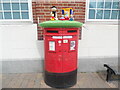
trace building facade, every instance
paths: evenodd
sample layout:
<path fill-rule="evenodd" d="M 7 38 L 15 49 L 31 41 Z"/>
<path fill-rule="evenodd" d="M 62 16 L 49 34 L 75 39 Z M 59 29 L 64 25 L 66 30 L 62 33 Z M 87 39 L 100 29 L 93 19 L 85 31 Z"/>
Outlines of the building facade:
<path fill-rule="evenodd" d="M 80 29 L 82 29 L 82 33 L 79 37 L 78 62 L 78 71 L 81 72 L 94 72 L 104 70 L 103 64 L 108 63 L 113 65 L 117 65 L 118 63 L 118 19 L 120 18 L 119 13 L 119 0 L 65 0 L 32 0 L 34 1 L 28 0 L 1 0 L 0 5 L 0 28 L 1 44 L 0 51 L 2 51 L 0 55 L 0 66 L 2 67 L 1 71 L 4 73 L 13 73 L 34 72 L 42 72 L 43 70 L 44 53 L 43 34 L 43 29 L 37 24 L 39 23 L 50 20 L 50 13 L 52 5 L 57 7 L 58 18 L 62 17 L 61 16 L 61 11 L 63 7 L 66 8 L 73 8 L 74 10 L 74 16 L 75 20 L 84 23 L 84 26 Z"/>

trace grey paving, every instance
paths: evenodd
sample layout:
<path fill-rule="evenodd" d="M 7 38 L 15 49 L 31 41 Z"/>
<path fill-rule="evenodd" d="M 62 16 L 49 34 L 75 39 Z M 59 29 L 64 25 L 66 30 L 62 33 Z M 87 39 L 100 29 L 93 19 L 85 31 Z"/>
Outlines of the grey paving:
<path fill-rule="evenodd" d="M 48 86 L 44 83 L 43 77 L 43 73 L 24 73 L 20 74 L 3 74 L 2 77 L 2 88 L 52 88 Z M 118 82 L 117 80 L 109 82 L 106 82 L 105 79 L 106 74 L 104 73 L 78 73 L 77 76 L 77 84 L 70 88 L 118 88 Z"/>

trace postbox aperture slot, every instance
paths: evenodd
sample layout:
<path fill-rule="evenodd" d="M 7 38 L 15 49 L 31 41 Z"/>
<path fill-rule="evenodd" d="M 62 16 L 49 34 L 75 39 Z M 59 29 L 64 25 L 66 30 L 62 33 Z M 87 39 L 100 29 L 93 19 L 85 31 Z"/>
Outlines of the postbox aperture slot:
<path fill-rule="evenodd" d="M 47 33 L 58 33 L 58 31 L 52 30 L 47 30 Z"/>
<path fill-rule="evenodd" d="M 77 30 L 69 30 L 66 32 L 71 33 L 77 32 Z"/>

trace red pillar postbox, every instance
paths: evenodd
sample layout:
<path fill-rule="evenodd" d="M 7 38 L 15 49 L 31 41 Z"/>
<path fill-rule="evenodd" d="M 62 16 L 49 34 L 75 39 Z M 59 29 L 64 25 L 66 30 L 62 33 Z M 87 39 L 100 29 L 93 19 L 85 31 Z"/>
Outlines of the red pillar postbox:
<path fill-rule="evenodd" d="M 78 44 L 79 28 L 54 28 L 50 27 L 52 28 L 44 28 L 44 38 L 45 54 L 45 59 L 44 63 L 45 71 L 45 78 L 44 76 L 45 82 L 46 84 L 52 87 L 59 88 L 65 88 L 70 87 L 76 84 L 77 74 L 77 60 Z"/>

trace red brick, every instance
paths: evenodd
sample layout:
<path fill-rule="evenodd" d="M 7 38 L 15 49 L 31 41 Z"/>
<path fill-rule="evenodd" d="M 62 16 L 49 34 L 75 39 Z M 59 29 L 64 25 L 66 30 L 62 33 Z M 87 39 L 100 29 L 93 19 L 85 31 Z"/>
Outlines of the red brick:
<path fill-rule="evenodd" d="M 42 27 L 38 26 L 38 29 L 44 29 Z"/>
<path fill-rule="evenodd" d="M 82 13 L 78 12 L 73 13 L 76 15 L 80 15 Z"/>
<path fill-rule="evenodd" d="M 33 0 L 35 1 L 32 3 L 33 8 L 32 6 L 33 18 L 33 22 L 36 23 L 38 22 L 38 16 L 41 23 L 42 22 L 50 20 L 51 14 L 50 16 L 51 8 L 52 6 L 56 6 L 57 8 L 58 19 L 59 18 L 61 17 L 61 12 L 62 8 L 73 8 L 75 12 L 74 15 L 75 20 L 81 22 L 85 22 L 85 6 L 86 8 L 85 4 L 86 6 L 85 0 L 36 0 L 37 1 Z M 43 40 L 43 28 L 39 26 L 38 27 L 38 40 Z M 81 40 L 81 33 L 79 37 Z M 57 1 L 57 3 L 55 2 Z"/>
<path fill-rule="evenodd" d="M 38 36 L 38 40 L 43 40 L 43 36 Z"/>
<path fill-rule="evenodd" d="M 51 18 L 46 18 L 46 21 L 49 21 L 50 19 Z"/>
<path fill-rule="evenodd" d="M 40 18 L 40 21 L 45 21 L 47 19 L 43 18 Z"/>
<path fill-rule="evenodd" d="M 36 14 L 38 12 L 41 12 L 40 8 L 39 10 L 35 10 Z"/>
<path fill-rule="evenodd" d="M 67 1 L 62 1 L 62 3 L 70 3 Z"/>
<path fill-rule="evenodd" d="M 46 7 L 51 7 L 52 3 L 44 3 L 41 5 L 48 6 Z M 44 5 L 44 4 L 45 4 L 46 5 Z M 50 5 L 47 5 L 48 4 Z"/>
<path fill-rule="evenodd" d="M 33 7 L 35 4 L 36 6 L 36 2 L 32 2 Z"/>
<path fill-rule="evenodd" d="M 53 3 L 55 4 L 51 4 L 51 6 L 56 6 L 56 7 L 60 4 L 58 3 Z"/>
<path fill-rule="evenodd" d="M 42 35 L 43 34 L 43 30 L 41 29 L 42 30 L 38 30 L 38 35 Z"/>
<path fill-rule="evenodd" d="M 74 3 L 69 3 L 68 6 L 76 6 L 76 4 Z"/>
<path fill-rule="evenodd" d="M 62 9 L 64 7 L 57 7 L 57 9 Z"/>
<path fill-rule="evenodd" d="M 40 12 L 36 12 L 36 14 L 43 15 L 46 13 Z"/>
<path fill-rule="evenodd" d="M 44 12 L 48 12 L 52 11 L 47 9 L 45 10 L 44 11 Z"/>

